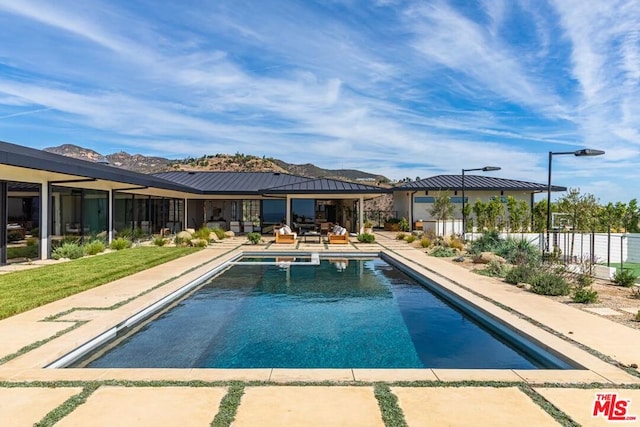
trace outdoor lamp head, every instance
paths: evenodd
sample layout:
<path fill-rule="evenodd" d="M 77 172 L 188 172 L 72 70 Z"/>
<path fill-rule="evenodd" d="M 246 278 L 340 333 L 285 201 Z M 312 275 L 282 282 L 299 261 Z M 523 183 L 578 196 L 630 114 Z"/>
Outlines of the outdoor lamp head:
<path fill-rule="evenodd" d="M 501 167 L 489 166 L 487 166 L 482 168 L 482 171 L 494 171 L 501 170 Z"/>
<path fill-rule="evenodd" d="M 605 152 L 601 150 L 593 149 L 580 149 L 582 150 L 578 150 L 573 153 L 576 156 L 596 156 L 605 154 Z"/>

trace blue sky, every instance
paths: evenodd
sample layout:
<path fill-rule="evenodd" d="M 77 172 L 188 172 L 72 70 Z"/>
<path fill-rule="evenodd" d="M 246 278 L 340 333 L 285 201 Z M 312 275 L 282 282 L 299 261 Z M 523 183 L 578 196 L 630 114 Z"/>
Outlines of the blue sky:
<path fill-rule="evenodd" d="M 640 3 L 636 0 L 491 0 L 485 1 L 313 0 L 183 0 L 179 2 L 137 1 L 56 1 L 0 0 L 0 140 L 36 148 L 72 143 L 106 154 L 121 151 L 174 158 L 236 152 L 277 157 L 292 163 L 313 163 L 326 168 L 356 168 L 398 179 L 460 173 L 461 169 L 495 165 L 503 168 L 492 176 L 547 183 L 548 151 L 572 151 L 586 147 L 605 150 L 607 155 L 596 157 L 553 156 L 553 183 L 592 193 L 602 202 L 638 199 L 640 143 Z"/>

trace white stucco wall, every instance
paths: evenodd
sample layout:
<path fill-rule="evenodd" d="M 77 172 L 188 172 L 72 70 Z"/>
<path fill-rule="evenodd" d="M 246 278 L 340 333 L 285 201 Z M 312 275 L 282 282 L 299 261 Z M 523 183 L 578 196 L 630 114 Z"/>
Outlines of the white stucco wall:
<path fill-rule="evenodd" d="M 393 210 L 397 212 L 398 218 L 406 217 L 411 223 L 411 205 L 412 199 L 411 192 L 407 191 L 397 191 L 393 193 Z"/>

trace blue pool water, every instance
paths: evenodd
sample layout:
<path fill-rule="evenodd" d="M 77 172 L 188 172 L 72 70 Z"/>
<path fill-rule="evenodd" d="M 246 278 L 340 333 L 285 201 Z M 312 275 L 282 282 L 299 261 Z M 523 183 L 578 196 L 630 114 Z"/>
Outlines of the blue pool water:
<path fill-rule="evenodd" d="M 528 356 L 508 345 L 464 314 L 452 308 L 411 278 L 381 259 L 322 260 L 319 265 L 235 265 L 211 280 L 192 294 L 141 327 L 79 362 L 76 366 L 108 368 L 258 368 L 262 367 L 299 368 L 512 368 L 526 369 L 558 368 L 558 366 Z"/>

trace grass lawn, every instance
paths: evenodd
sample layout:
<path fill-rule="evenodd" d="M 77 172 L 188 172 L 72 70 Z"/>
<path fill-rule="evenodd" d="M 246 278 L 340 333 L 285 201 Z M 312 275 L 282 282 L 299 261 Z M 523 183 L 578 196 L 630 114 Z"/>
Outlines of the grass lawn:
<path fill-rule="evenodd" d="M 623 262 L 622 266 L 625 270 L 629 270 L 633 272 L 638 278 L 636 281 L 637 283 L 640 279 L 640 263 L 627 262 Z M 617 269 L 615 270 L 620 270 L 621 264 L 619 263 L 610 263 L 610 267 L 614 267 Z"/>
<path fill-rule="evenodd" d="M 181 247 L 137 247 L 92 257 L 86 257 L 67 262 L 39 267 L 33 269 L 0 275 L 0 319 L 8 317 L 101 285 L 201 250 L 201 248 Z"/>

